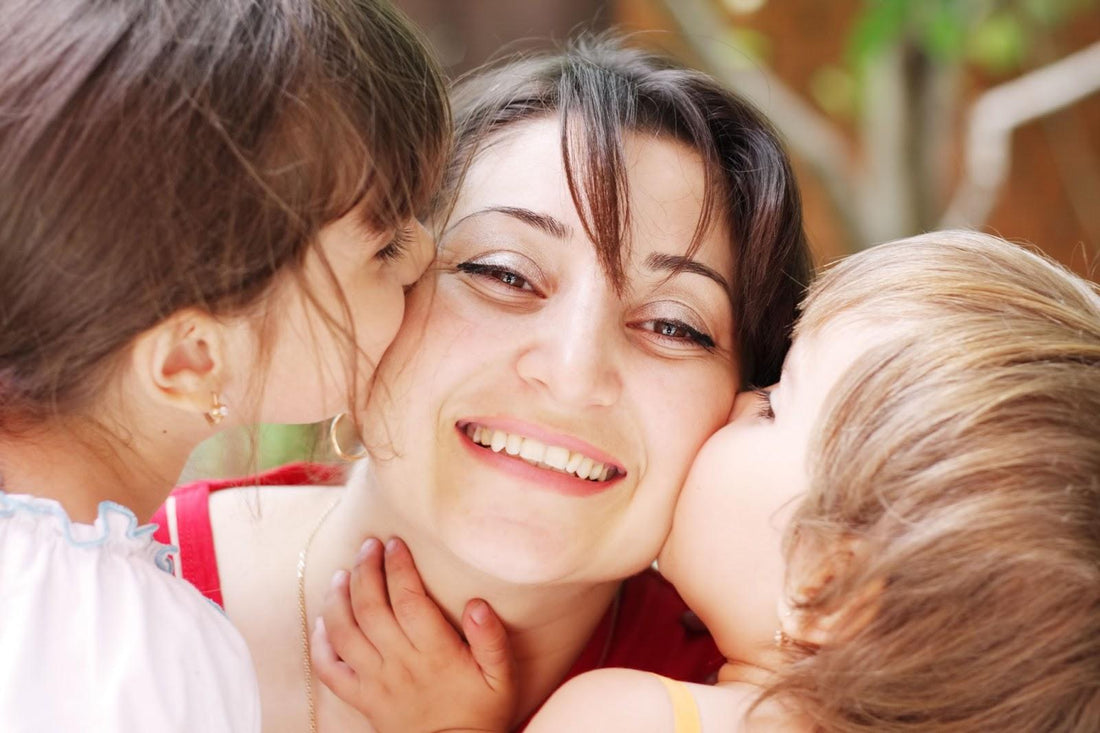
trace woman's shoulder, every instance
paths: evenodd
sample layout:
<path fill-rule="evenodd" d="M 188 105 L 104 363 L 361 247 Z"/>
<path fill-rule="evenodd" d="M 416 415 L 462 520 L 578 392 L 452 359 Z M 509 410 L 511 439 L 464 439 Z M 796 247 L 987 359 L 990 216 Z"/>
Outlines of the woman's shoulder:
<path fill-rule="evenodd" d="M 285 484 L 260 486 L 253 485 L 236 487 L 209 495 L 208 504 L 213 552 L 217 559 L 249 558 L 268 556 L 288 545 L 288 539 L 296 536 L 332 503 L 332 498 L 342 491 L 342 486 Z"/>
<path fill-rule="evenodd" d="M 283 537 L 329 495 L 337 491 L 344 472 L 341 466 L 308 463 L 295 463 L 250 476 L 227 479 L 197 481 L 177 487 L 151 520 L 158 527 L 156 539 L 176 548 L 176 574 L 193 584 L 209 599 L 224 608 L 222 558 L 240 558 L 249 562 L 258 555 L 262 557 L 268 545 Z"/>
<path fill-rule="evenodd" d="M 277 467 L 261 473 L 235 478 L 199 480 L 183 484 L 175 488 L 167 500 L 155 513 L 152 522 L 158 526 L 157 539 L 180 547 L 179 535 L 187 530 L 208 530 L 212 516 L 226 513 L 235 516 L 243 511 L 254 515 L 266 507 L 276 510 L 342 484 L 345 472 L 342 466 L 314 463 L 300 462 Z"/>
<path fill-rule="evenodd" d="M 212 533 L 218 556 L 234 556 L 234 552 L 255 544 L 265 547 L 272 538 L 285 538 L 294 529 L 300 528 L 306 520 L 331 503 L 331 497 L 342 491 L 345 472 L 342 466 L 308 463 L 294 463 L 251 476 L 216 482 L 207 482 L 206 501 Z M 185 486 L 179 489 L 181 494 L 190 491 L 202 493 L 202 489 Z"/>

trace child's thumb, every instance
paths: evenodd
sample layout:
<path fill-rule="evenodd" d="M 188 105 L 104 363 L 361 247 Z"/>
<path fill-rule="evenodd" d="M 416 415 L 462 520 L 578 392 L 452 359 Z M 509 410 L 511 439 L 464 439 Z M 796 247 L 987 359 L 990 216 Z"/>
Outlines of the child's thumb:
<path fill-rule="evenodd" d="M 479 666 L 486 680 L 494 690 L 512 686 L 514 675 L 514 667 L 509 640 L 503 624 L 485 600 L 474 599 L 467 603 L 462 622 L 463 630 L 475 661 Z"/>

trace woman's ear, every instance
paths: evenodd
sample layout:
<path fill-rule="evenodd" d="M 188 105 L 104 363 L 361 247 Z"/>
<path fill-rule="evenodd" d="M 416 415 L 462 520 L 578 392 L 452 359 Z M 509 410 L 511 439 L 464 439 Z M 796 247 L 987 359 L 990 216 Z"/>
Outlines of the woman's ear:
<path fill-rule="evenodd" d="M 800 645 L 818 647 L 848 641 L 871 621 L 877 612 L 883 586 L 881 580 L 869 581 L 862 586 L 826 605 L 815 602 L 832 583 L 854 571 L 857 563 L 866 562 L 865 542 L 849 535 L 837 541 L 831 551 L 815 553 L 813 558 L 801 558 L 788 567 L 787 590 L 780 599 L 778 608 L 780 628 L 783 634 Z"/>
<path fill-rule="evenodd" d="M 131 366 L 144 398 L 155 404 L 204 416 L 212 424 L 220 421 L 226 414 L 226 407 L 220 399 L 228 376 L 228 326 L 208 313 L 197 308 L 188 308 L 175 313 L 141 334 L 136 340 L 132 351 Z"/>

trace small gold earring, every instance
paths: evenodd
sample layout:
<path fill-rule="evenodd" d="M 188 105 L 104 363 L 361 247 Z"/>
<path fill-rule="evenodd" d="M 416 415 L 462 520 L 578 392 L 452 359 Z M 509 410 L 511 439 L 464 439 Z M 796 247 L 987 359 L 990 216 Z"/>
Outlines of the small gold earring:
<path fill-rule="evenodd" d="M 228 406 L 221 401 L 220 396 L 217 392 L 212 392 L 212 408 L 204 413 L 205 420 L 213 427 L 221 423 L 227 416 L 229 412 Z"/>
<path fill-rule="evenodd" d="M 354 462 L 362 459 L 367 456 L 367 450 L 362 445 L 357 453 L 349 453 L 341 446 L 338 434 L 339 426 L 344 419 L 349 417 L 348 412 L 342 412 L 334 417 L 330 425 L 329 434 L 330 442 L 335 453 L 340 459 L 349 462 Z"/>
<path fill-rule="evenodd" d="M 788 647 L 791 643 L 791 637 L 781 629 L 776 629 L 773 636 L 773 640 L 776 647 L 782 649 Z"/>

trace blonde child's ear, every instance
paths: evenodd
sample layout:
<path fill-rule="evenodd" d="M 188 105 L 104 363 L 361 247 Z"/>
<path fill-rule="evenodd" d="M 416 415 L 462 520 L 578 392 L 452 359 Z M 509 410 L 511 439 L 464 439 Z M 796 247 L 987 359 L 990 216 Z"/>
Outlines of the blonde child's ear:
<path fill-rule="evenodd" d="M 220 422 L 229 412 L 222 396 L 228 382 L 231 338 L 230 326 L 203 310 L 188 308 L 175 313 L 141 334 L 135 341 L 131 354 L 131 367 L 145 399 L 157 404 L 202 416 L 212 425 Z"/>
<path fill-rule="evenodd" d="M 853 572 L 857 563 L 866 562 L 866 547 L 863 540 L 851 536 L 839 539 L 831 551 L 817 554 L 815 559 L 803 559 L 788 569 L 787 590 L 780 598 L 778 610 L 780 629 L 785 636 L 802 646 L 819 647 L 847 642 L 875 617 L 884 585 L 881 579 L 869 581 L 850 592 L 827 603 L 819 602 L 822 594 L 838 579 Z"/>

